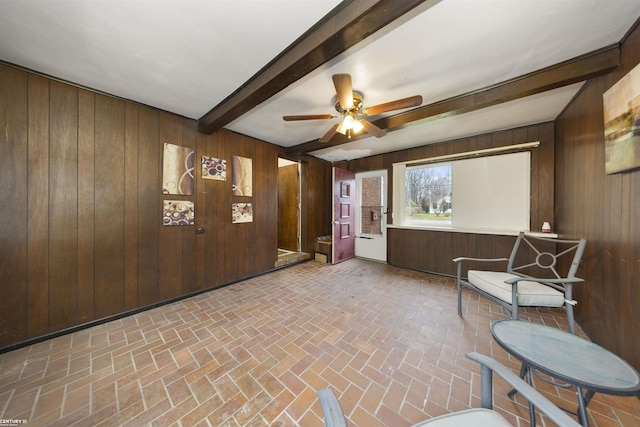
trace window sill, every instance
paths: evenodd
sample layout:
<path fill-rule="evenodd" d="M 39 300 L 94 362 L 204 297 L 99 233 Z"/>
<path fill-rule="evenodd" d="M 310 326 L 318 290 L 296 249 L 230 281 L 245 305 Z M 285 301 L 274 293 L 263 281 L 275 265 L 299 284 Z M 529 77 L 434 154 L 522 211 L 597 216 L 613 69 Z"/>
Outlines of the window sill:
<path fill-rule="evenodd" d="M 452 232 L 458 233 L 481 234 L 495 235 L 516 236 L 520 233 L 520 230 L 506 230 L 484 229 L 468 229 L 449 227 L 423 226 L 409 225 L 396 225 L 390 224 L 386 226 L 388 228 L 431 231 Z M 554 238 L 560 237 L 555 233 L 549 233 L 535 232 L 524 230 L 526 234 L 537 237 Z"/>

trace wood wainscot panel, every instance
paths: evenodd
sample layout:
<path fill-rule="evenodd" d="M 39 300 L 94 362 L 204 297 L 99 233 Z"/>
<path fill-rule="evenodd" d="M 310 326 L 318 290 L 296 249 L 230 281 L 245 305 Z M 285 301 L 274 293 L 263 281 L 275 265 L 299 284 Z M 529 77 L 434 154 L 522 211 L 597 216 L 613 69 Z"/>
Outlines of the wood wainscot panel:
<path fill-rule="evenodd" d="M 244 203 L 250 201 L 245 197 L 237 196 L 233 196 L 229 199 L 229 203 L 222 207 L 225 212 L 224 217 L 227 221 L 222 221 L 218 223 L 224 231 L 224 240 L 221 247 L 223 248 L 225 254 L 224 263 L 224 283 L 243 277 L 245 259 L 244 261 L 247 230 L 252 224 L 244 223 L 233 224 L 231 219 L 232 203 Z M 229 132 L 225 132 L 224 144 L 228 146 L 227 151 L 230 162 L 234 156 L 246 157 L 245 146 L 244 140 L 240 135 Z"/>
<path fill-rule="evenodd" d="M 242 243 L 237 248 L 241 263 L 239 273 L 236 279 L 252 276 L 258 272 L 257 267 L 267 254 L 258 253 L 256 245 L 257 235 L 265 232 L 257 227 L 256 216 L 258 212 L 262 215 L 266 215 L 264 199 L 266 191 L 264 180 L 265 167 L 256 157 L 256 141 L 245 136 L 241 136 L 242 144 L 244 148 L 242 157 L 246 158 L 251 160 L 251 195 L 239 198 L 235 198 L 234 202 L 247 203 L 251 203 L 252 209 L 252 218 L 251 222 L 242 224 L 230 224 L 241 227 L 234 227 L 240 232 L 238 236 Z M 273 228 L 277 223 L 277 218 L 274 218 Z M 271 173 L 277 173 L 274 168 Z M 276 253 L 273 250 L 271 257 Z M 277 197 L 275 193 L 271 197 Z M 272 188 L 275 192 L 276 187 Z"/>
<path fill-rule="evenodd" d="M 427 230 L 388 228 L 388 264 L 398 267 L 452 276 L 456 275 L 455 266 L 452 260 L 457 257 L 497 258 L 504 257 L 508 258 L 516 238 L 515 236 L 510 236 Z M 468 268 L 485 268 L 487 267 L 471 263 Z"/>
<path fill-rule="evenodd" d="M 72 326 L 77 323 L 78 251 L 78 100 L 78 89 L 55 81 L 50 81 L 50 152 L 49 229 L 49 320 L 51 329 L 56 330 Z"/>
<path fill-rule="evenodd" d="M 125 162 L 124 158 L 125 146 L 125 128 L 124 123 L 125 113 L 124 102 L 107 96 L 96 95 L 95 104 L 95 155 L 97 160 L 95 169 L 95 316 L 101 318 L 124 311 L 124 253 L 125 241 L 124 237 L 125 223 Z"/>
<path fill-rule="evenodd" d="M 159 267 L 158 296 L 160 301 L 168 300 L 181 294 L 182 283 L 183 247 L 183 230 L 186 228 L 193 231 L 194 226 L 165 225 L 161 222 L 159 228 Z M 168 178 L 164 176 L 163 166 L 167 159 L 163 158 L 169 153 L 164 150 L 165 144 L 171 144 L 185 149 L 194 147 L 185 147 L 182 140 L 182 123 L 179 117 L 164 112 L 159 115 L 159 145 L 163 151 L 160 157 L 161 179 L 163 190 L 158 195 L 158 201 L 161 211 L 157 213 L 159 217 L 164 210 L 164 200 L 186 201 L 194 201 L 194 195 L 163 194 L 164 188 L 164 180 Z M 179 192 L 183 190 L 177 186 L 172 191 Z"/>
<path fill-rule="evenodd" d="M 259 193 L 254 197 L 258 204 L 254 213 L 254 221 L 259 232 L 256 236 L 255 252 L 260 255 L 254 267 L 255 272 L 267 270 L 273 267 L 277 259 L 278 235 L 278 190 L 279 186 L 277 161 L 278 157 L 277 152 L 268 144 L 255 144 L 255 156 L 258 168 L 254 177 L 256 183 L 262 183 L 257 186 Z"/>
<path fill-rule="evenodd" d="M 180 227 L 182 230 L 182 273 L 180 294 L 184 295 L 201 289 L 198 283 L 197 274 L 198 257 L 194 255 L 198 253 L 196 229 L 200 223 L 197 214 L 195 217 L 195 225 L 191 226 Z M 197 125 L 195 121 L 187 119 L 181 119 L 182 131 L 182 144 L 195 150 L 194 167 L 194 194 L 187 199 L 194 202 L 194 209 L 197 205 L 197 198 L 199 187 L 202 183 L 200 175 L 201 161 L 197 154 Z"/>
<path fill-rule="evenodd" d="M 95 93 L 81 89 L 78 93 L 78 254 L 78 323 L 85 323 L 95 319 L 95 224 L 96 217 L 95 204 L 95 169 L 96 165 L 95 148 Z"/>
<path fill-rule="evenodd" d="M 28 180 L 28 243 L 28 333 L 28 337 L 36 337 L 49 332 L 49 245 L 47 244 L 49 236 L 49 133 L 49 80 L 40 76 L 28 75 L 29 102 L 28 115 L 28 159 L 27 170 L 36 172 L 30 174 Z"/>
<path fill-rule="evenodd" d="M 124 170 L 124 210 L 125 214 L 124 223 L 124 302 L 126 310 L 136 309 L 138 302 L 138 215 L 139 211 L 138 200 L 138 162 L 139 156 L 138 147 L 139 123 L 138 119 L 139 107 L 130 103 L 125 104 L 125 136 L 124 159 L 125 163 Z"/>
<path fill-rule="evenodd" d="M 138 157 L 137 178 L 138 186 L 137 201 L 138 205 L 137 230 L 138 243 L 137 248 L 138 261 L 137 270 L 137 284 L 138 306 L 145 306 L 157 302 L 159 298 L 158 282 L 159 278 L 159 232 L 161 224 L 160 217 L 161 207 L 158 195 L 160 191 L 162 147 L 159 143 L 159 113 L 149 108 L 139 106 L 138 117 Z"/>
<path fill-rule="evenodd" d="M 6 344 L 25 339 L 27 334 L 27 248 L 27 203 L 28 199 L 27 178 L 28 135 L 27 122 L 28 117 L 27 102 L 27 74 L 0 64 L 0 104 L 0 124 L 3 130 L 0 139 L 0 177 L 2 184 L 0 188 L 0 219 L 0 234 L 2 241 L 0 248 L 0 285 L 2 289 L 2 298 L 0 298 L 0 344 Z M 45 281 L 39 286 L 47 286 Z"/>

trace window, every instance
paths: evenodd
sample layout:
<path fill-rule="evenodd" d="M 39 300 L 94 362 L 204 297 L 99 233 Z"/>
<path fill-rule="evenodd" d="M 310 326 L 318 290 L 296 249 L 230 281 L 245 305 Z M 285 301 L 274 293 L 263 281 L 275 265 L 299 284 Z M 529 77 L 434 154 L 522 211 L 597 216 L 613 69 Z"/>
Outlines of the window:
<path fill-rule="evenodd" d="M 407 167 L 405 171 L 405 185 L 404 216 L 406 224 L 419 225 L 445 225 L 450 226 L 452 222 L 452 195 L 451 186 L 452 180 L 451 163 L 435 165 Z"/>
<path fill-rule="evenodd" d="M 530 204 L 530 151 L 516 153 L 479 157 L 432 164 L 425 160 L 394 164 L 393 224 L 398 226 L 437 227 L 465 230 L 485 230 L 512 231 L 529 230 Z"/>
<path fill-rule="evenodd" d="M 361 188 L 360 195 L 361 199 L 360 224 L 360 234 L 382 235 L 383 203 L 383 184 L 384 186 L 383 176 L 378 175 L 369 177 L 362 177 L 360 182 Z"/>

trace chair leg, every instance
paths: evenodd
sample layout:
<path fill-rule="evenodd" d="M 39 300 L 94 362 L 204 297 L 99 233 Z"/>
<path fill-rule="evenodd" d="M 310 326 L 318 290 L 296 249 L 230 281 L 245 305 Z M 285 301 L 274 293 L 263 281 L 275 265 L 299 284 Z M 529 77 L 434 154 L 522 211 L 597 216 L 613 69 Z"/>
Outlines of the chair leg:
<path fill-rule="evenodd" d="M 492 380 L 493 374 L 492 370 L 487 366 L 481 363 L 481 407 L 487 409 L 493 409 L 493 384 Z"/>
<path fill-rule="evenodd" d="M 517 320 L 518 318 L 518 305 L 516 304 L 514 305 L 512 305 L 511 314 L 511 319 L 513 320 Z"/>
<path fill-rule="evenodd" d="M 575 323 L 573 311 L 573 305 L 569 303 L 565 302 L 565 308 L 567 316 L 568 325 L 570 333 L 575 334 Z"/>
<path fill-rule="evenodd" d="M 458 310 L 458 315 L 461 316 L 462 314 L 462 305 L 461 298 L 462 300 L 461 292 L 462 294 L 461 275 L 462 269 L 461 264 L 462 263 L 458 262 L 457 267 L 457 279 L 456 284 L 457 282 L 458 303 L 457 312 Z"/>
<path fill-rule="evenodd" d="M 529 402 L 530 427 L 536 427 L 535 410 L 533 403 Z M 526 377 L 527 383 L 531 386 L 533 386 L 532 374 L 531 373 L 531 368 L 526 368 Z"/>
<path fill-rule="evenodd" d="M 517 288 L 518 284 L 514 283 L 512 286 L 512 294 L 511 315 L 511 319 L 516 320 L 518 319 L 518 293 Z"/>
<path fill-rule="evenodd" d="M 576 302 L 572 298 L 572 287 L 573 287 L 571 283 L 566 283 L 565 286 L 565 302 L 564 304 L 567 316 L 568 325 L 570 333 L 575 334 L 575 323 L 573 311 L 573 306 Z"/>

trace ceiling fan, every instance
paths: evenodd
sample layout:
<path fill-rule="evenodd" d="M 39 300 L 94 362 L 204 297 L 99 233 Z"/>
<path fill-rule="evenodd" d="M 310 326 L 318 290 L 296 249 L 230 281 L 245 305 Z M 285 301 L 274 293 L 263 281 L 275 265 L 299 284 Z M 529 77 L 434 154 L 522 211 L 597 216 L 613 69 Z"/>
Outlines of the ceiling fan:
<path fill-rule="evenodd" d="M 342 116 L 342 121 L 332 126 L 326 134 L 320 138 L 318 142 L 328 142 L 337 133 L 341 133 L 349 138 L 363 130 L 378 138 L 386 135 L 386 130 L 380 128 L 361 116 L 372 116 L 394 110 L 418 106 L 422 104 L 422 96 L 418 95 L 364 108 L 364 98 L 363 94 L 352 89 L 352 80 L 350 74 L 334 74 L 332 78 L 336 91 L 336 99 L 335 108 L 340 116 L 329 114 L 303 115 L 295 115 L 283 116 L 283 120 L 289 121 L 331 119 Z"/>

